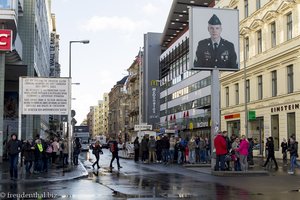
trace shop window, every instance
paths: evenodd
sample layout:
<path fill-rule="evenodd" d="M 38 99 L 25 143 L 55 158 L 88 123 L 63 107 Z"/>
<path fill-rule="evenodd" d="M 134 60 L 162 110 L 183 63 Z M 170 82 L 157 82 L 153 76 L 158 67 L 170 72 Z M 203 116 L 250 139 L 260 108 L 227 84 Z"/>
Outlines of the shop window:
<path fill-rule="evenodd" d="M 279 115 L 272 115 L 271 118 L 271 136 L 273 137 L 274 141 L 274 150 L 277 151 L 279 150 Z"/>
<path fill-rule="evenodd" d="M 287 113 L 287 136 L 288 138 L 294 134 L 295 136 L 296 132 L 296 123 L 295 116 L 295 112 L 291 113 Z"/>

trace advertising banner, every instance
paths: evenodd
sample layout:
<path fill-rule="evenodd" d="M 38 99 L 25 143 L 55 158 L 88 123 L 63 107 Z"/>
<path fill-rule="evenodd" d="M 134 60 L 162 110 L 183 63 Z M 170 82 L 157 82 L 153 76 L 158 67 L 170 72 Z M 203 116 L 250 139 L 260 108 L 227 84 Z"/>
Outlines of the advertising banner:
<path fill-rule="evenodd" d="M 25 77 L 27 78 L 20 77 L 20 99 L 21 113 L 25 115 L 68 115 L 69 104 L 70 99 L 69 94 L 70 96 L 69 90 L 70 86 L 69 83 L 70 79 L 66 78 L 33 78 Z"/>
<path fill-rule="evenodd" d="M 207 70 L 218 69 L 224 71 L 235 71 L 239 70 L 239 23 L 238 10 L 232 9 L 220 9 L 200 7 L 191 7 L 189 15 L 189 28 L 190 60 L 190 69 L 199 70 Z"/>
<path fill-rule="evenodd" d="M 12 42 L 13 34 L 12 30 L 2 29 L 0 29 L 0 51 L 11 51 L 12 49 Z"/>

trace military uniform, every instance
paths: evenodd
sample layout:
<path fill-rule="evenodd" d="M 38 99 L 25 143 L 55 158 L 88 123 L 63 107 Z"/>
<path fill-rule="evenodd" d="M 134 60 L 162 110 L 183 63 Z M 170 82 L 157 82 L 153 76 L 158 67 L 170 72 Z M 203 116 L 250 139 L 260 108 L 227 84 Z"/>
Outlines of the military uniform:
<path fill-rule="evenodd" d="M 218 43 L 213 43 L 212 39 L 210 38 L 199 41 L 196 52 L 196 57 L 194 61 L 194 67 L 197 68 L 219 68 L 238 69 L 237 60 L 237 56 L 235 52 L 233 43 L 230 42 L 220 37 Z M 221 22 L 219 18 L 214 14 L 213 15 L 208 22 L 209 25 L 220 25 L 221 27 Z"/>
<path fill-rule="evenodd" d="M 235 52 L 233 43 L 221 38 L 217 48 L 215 50 L 214 44 L 213 44 L 211 39 L 209 38 L 199 41 L 196 53 L 196 57 L 194 61 L 194 67 L 213 68 L 217 67 L 218 68 L 223 68 L 236 69 L 238 68 L 237 63 L 237 56 Z"/>

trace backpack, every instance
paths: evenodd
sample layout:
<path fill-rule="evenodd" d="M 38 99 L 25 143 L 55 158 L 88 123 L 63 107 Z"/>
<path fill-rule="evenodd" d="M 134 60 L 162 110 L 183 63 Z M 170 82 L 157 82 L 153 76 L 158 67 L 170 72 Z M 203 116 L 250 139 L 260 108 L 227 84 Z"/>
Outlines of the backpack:
<path fill-rule="evenodd" d="M 116 150 L 116 146 L 114 142 L 110 143 L 110 150 L 111 152 L 115 152 Z"/>
<path fill-rule="evenodd" d="M 53 149 L 51 145 L 48 145 L 47 150 L 46 148 L 46 153 L 52 153 L 53 151 Z"/>

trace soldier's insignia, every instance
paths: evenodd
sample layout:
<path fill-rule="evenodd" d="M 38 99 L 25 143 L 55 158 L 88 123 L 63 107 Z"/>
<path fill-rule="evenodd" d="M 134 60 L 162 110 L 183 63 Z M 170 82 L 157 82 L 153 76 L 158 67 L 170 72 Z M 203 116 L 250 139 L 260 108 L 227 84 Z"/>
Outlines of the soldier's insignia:
<path fill-rule="evenodd" d="M 206 60 L 211 59 L 211 55 L 209 51 L 205 51 L 204 53 L 204 57 Z"/>
<path fill-rule="evenodd" d="M 225 61 L 229 60 L 229 53 L 227 49 L 226 51 L 225 51 L 221 54 L 221 58 L 224 62 Z"/>

